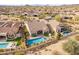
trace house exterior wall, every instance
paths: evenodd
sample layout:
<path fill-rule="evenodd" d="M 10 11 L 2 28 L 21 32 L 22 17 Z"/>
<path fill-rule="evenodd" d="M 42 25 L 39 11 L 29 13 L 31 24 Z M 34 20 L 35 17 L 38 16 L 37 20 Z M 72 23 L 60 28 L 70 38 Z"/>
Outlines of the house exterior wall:
<path fill-rule="evenodd" d="M 28 24 L 25 22 L 24 21 L 25 26 L 26 26 L 28 31 L 31 36 L 32 34 L 30 31 Z"/>

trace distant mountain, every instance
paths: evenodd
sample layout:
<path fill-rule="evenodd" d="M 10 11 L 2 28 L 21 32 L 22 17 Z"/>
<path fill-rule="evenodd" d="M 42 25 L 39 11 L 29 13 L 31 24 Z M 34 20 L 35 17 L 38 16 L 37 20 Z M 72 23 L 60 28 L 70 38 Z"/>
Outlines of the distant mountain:
<path fill-rule="evenodd" d="M 35 4 L 29 5 L 31 4 L 28 4 L 24 5 L 0 5 L 0 6 L 4 7 L 2 6 L 79 6 L 79 4 Z"/>
<path fill-rule="evenodd" d="M 58 4 L 60 5 L 54 4 L 55 5 L 51 4 L 44 4 L 46 5 L 42 4 L 34 4 L 30 5 L 26 4 L 25 6 L 79 6 L 79 4 Z"/>

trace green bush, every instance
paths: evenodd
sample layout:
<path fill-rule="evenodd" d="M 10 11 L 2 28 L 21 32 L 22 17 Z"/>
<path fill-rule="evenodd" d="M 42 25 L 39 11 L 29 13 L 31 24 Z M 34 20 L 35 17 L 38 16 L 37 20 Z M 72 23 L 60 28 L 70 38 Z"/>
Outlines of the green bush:
<path fill-rule="evenodd" d="M 21 39 L 21 37 L 17 37 L 17 38 L 13 40 L 17 41 L 20 41 Z"/>
<path fill-rule="evenodd" d="M 61 40 L 62 35 L 59 31 L 57 34 L 57 40 Z"/>
<path fill-rule="evenodd" d="M 20 41 L 17 41 L 17 46 L 18 46 L 22 43 Z"/>
<path fill-rule="evenodd" d="M 50 33 L 45 32 L 44 35 L 45 36 L 47 36 L 48 38 L 49 34 Z"/>
<path fill-rule="evenodd" d="M 33 38 L 34 37 L 38 36 L 36 34 L 32 34 Z"/>
<path fill-rule="evenodd" d="M 7 39 L 7 42 L 14 41 L 13 39 Z"/>
<path fill-rule="evenodd" d="M 74 53 L 75 55 L 79 54 L 79 43 L 75 40 L 70 40 L 64 44 L 63 47 L 64 50 L 73 55 Z"/>
<path fill-rule="evenodd" d="M 61 22 L 61 18 L 62 19 L 60 15 L 56 15 L 55 17 L 55 21 L 56 20 L 60 22 Z"/>

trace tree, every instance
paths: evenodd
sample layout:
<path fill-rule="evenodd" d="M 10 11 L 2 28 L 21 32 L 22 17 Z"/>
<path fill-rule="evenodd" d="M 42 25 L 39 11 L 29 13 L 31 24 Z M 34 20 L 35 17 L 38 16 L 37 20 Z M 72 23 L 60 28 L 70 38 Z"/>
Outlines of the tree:
<path fill-rule="evenodd" d="M 57 35 L 57 40 L 60 40 L 62 36 L 60 32 L 58 32 Z"/>
<path fill-rule="evenodd" d="M 55 18 L 55 20 L 59 21 L 60 23 L 62 19 L 60 15 L 56 15 Z"/>
<path fill-rule="evenodd" d="M 68 42 L 67 42 L 63 45 L 63 49 L 69 53 L 73 55 L 74 53 L 75 55 L 79 54 L 79 43 L 75 40 L 68 40 Z"/>
<path fill-rule="evenodd" d="M 22 15 L 19 16 L 21 20 L 26 20 L 26 16 Z"/>

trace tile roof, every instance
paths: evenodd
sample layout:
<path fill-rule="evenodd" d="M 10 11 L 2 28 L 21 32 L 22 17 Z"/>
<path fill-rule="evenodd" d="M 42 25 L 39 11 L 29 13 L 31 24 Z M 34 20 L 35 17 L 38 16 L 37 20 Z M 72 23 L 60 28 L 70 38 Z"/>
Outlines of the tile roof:
<path fill-rule="evenodd" d="M 27 23 L 31 33 L 36 33 L 36 32 L 41 30 L 48 31 L 50 30 L 48 28 L 44 21 L 34 20 L 31 21 L 28 21 Z"/>
<path fill-rule="evenodd" d="M 19 30 L 19 26 L 22 24 L 19 22 L 8 22 L 6 23 L 2 26 L 0 28 L 0 32 L 3 33 L 7 33 L 11 35 L 15 33 Z"/>

